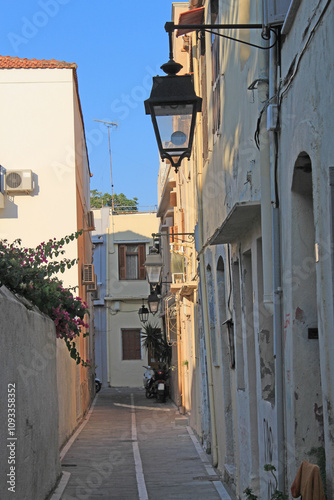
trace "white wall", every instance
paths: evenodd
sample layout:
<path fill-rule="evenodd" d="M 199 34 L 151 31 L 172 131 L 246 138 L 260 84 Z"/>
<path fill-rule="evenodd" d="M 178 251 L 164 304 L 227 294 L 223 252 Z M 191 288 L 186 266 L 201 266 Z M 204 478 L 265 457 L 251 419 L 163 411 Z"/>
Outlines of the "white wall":
<path fill-rule="evenodd" d="M 24 246 L 36 247 L 40 242 L 55 238 L 59 239 L 84 227 L 84 219 L 89 208 L 89 168 L 79 98 L 76 86 L 75 73 L 74 69 L 19 69 L 1 70 L 0 75 L 0 135 L 2 139 L 0 157 L 2 184 L 5 171 L 28 169 L 33 172 L 34 190 L 29 194 L 5 194 L 5 205 L 0 211 L 0 227 L 1 237 L 12 241 L 20 237 Z M 88 408 L 92 397 L 93 386 L 89 369 L 81 369 L 76 366 L 75 361 L 69 358 L 69 354 L 63 342 L 59 341 L 57 351 L 59 388 L 61 388 L 59 433 L 61 446 L 77 425 L 79 419 Z M 92 263 L 91 239 L 86 231 L 79 242 L 75 240 L 64 247 L 66 258 L 75 259 L 80 255 L 80 263 L 59 276 L 67 287 L 75 287 L 79 285 L 79 275 L 82 263 Z M 91 325 L 91 338 L 81 342 L 81 355 L 87 352 L 87 358 L 92 358 L 93 325 Z M 90 303 L 90 298 L 85 296 L 83 288 L 75 292 Z M 91 349 L 87 348 L 89 341 Z"/>
<path fill-rule="evenodd" d="M 332 410 L 334 401 L 333 340 L 333 274 L 332 247 L 333 235 L 331 231 L 333 214 L 330 202 L 329 169 L 333 164 L 334 151 L 333 142 L 333 86 L 328 83 L 333 81 L 334 38 L 333 34 L 334 10 L 332 4 L 324 13 L 322 20 L 318 25 L 323 8 L 323 4 L 315 6 L 310 0 L 303 0 L 300 5 L 292 27 L 287 33 L 282 48 L 282 82 L 289 73 L 292 60 L 296 57 L 295 68 L 290 86 L 282 86 L 283 98 L 281 104 L 280 158 L 279 171 L 281 187 L 282 235 L 282 273 L 285 292 L 283 313 L 285 342 L 286 426 L 288 473 L 288 482 L 292 481 L 300 462 L 305 458 L 315 462 L 317 458 L 309 454 L 312 447 L 324 446 L 326 453 L 326 462 L 329 498 L 333 493 L 334 462 L 333 457 L 333 421 Z M 308 154 L 313 171 L 305 174 L 304 189 L 307 182 L 313 183 L 308 193 L 310 202 L 298 214 L 298 206 L 302 207 L 303 194 L 293 192 L 293 178 L 296 160 L 302 151 Z M 319 340 L 308 340 L 307 328 L 319 326 Z M 315 243 L 319 244 L 319 260 L 315 263 Z M 311 324 L 311 315 L 315 313 L 316 324 Z M 309 307 L 307 300 L 312 293 L 313 299 Z M 308 407 L 303 404 L 303 398 L 307 399 Z M 317 389 L 321 380 L 321 390 Z"/>
<path fill-rule="evenodd" d="M 34 175 L 35 189 L 31 194 L 20 194 L 5 196 L 5 206 L 0 212 L 2 237 L 10 239 L 21 238 L 25 246 L 35 246 L 41 242 L 54 237 L 59 238 L 75 231 L 77 227 L 76 210 L 76 187 L 74 141 L 74 114 L 73 69 L 12 69 L 0 71 L 0 106 L 2 110 L 0 118 L 0 134 L 2 141 L 0 164 L 7 171 L 12 170 L 31 169 Z M 74 287 L 78 280 L 76 268 L 72 268 L 66 275 L 66 282 Z M 75 258 L 77 250 L 76 241 L 66 248 L 68 257 Z"/>

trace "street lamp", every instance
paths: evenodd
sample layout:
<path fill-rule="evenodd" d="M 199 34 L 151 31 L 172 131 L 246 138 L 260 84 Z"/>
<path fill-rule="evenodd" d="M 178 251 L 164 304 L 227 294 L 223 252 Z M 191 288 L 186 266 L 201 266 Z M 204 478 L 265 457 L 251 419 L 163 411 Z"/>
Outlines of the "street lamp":
<path fill-rule="evenodd" d="M 145 102 L 145 113 L 151 115 L 152 121 L 160 154 L 162 160 L 168 159 L 177 172 L 183 158 L 190 158 L 195 128 L 196 116 L 201 110 L 202 99 L 195 94 L 191 75 L 176 76 L 183 66 L 173 61 L 172 33 L 179 28 L 176 37 L 194 30 L 199 31 L 203 34 L 206 31 L 225 38 L 265 50 L 269 50 L 277 43 L 278 39 L 276 32 L 271 28 L 266 27 L 261 24 L 189 24 L 183 23 L 176 25 L 172 22 L 165 23 L 165 29 L 169 36 L 169 61 L 160 67 L 168 75 L 153 77 L 153 85 L 150 97 Z M 216 32 L 219 30 L 228 30 L 230 29 L 250 29 L 263 30 L 261 35 L 264 40 L 270 40 L 271 32 L 275 33 L 275 42 L 269 46 L 260 46 Z"/>
<path fill-rule="evenodd" d="M 151 253 L 147 255 L 146 260 L 144 264 L 145 269 L 146 267 L 147 279 L 150 285 L 157 285 L 160 283 L 162 267 L 163 267 L 162 257 L 160 253 Z"/>
<path fill-rule="evenodd" d="M 157 293 L 155 292 L 154 292 L 150 294 L 148 298 L 148 306 L 150 311 L 152 315 L 155 315 L 158 311 L 159 307 L 160 299 Z"/>
<path fill-rule="evenodd" d="M 183 158 L 190 158 L 194 134 L 197 113 L 201 111 L 201 107 L 202 99 L 196 95 L 191 75 L 176 75 L 183 66 L 173 61 L 172 36 L 172 31 L 169 32 L 170 54 L 170 60 L 160 67 L 168 76 L 161 76 L 153 77 L 153 85 L 150 97 L 145 102 L 145 113 L 151 115 L 152 121 L 160 154 L 162 160 L 168 159 L 177 172 Z"/>
<path fill-rule="evenodd" d="M 144 304 L 140 307 L 140 308 L 138 312 L 139 317 L 140 321 L 144 324 L 148 321 L 149 311 Z"/>

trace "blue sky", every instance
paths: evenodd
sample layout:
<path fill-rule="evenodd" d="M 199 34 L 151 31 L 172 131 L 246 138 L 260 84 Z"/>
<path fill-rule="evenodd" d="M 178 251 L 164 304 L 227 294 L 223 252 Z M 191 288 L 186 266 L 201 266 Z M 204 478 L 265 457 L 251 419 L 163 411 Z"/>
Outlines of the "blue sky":
<path fill-rule="evenodd" d="M 80 96 L 89 151 L 90 168 L 93 174 L 90 188 L 105 192 L 111 192 L 110 171 L 107 126 L 92 120 L 97 119 L 117 123 L 119 127 L 111 129 L 112 168 L 114 193 L 123 192 L 128 198 L 137 197 L 141 206 L 157 205 L 157 181 L 159 157 L 150 117 L 145 115 L 143 102 L 149 95 L 152 84 L 152 76 L 162 73 L 159 66 L 168 60 L 168 36 L 164 29 L 165 22 L 171 20 L 172 0 L 117 1 L 113 0 L 7 0 L 0 3 L 0 55 L 24 58 L 53 59 L 76 63 Z"/>

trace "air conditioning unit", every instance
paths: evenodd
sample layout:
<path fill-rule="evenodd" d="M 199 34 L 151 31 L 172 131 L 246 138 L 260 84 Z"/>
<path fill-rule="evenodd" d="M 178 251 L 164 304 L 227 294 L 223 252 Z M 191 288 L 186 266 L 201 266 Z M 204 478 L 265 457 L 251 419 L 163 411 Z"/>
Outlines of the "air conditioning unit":
<path fill-rule="evenodd" d="M 92 231 L 95 230 L 94 215 L 93 211 L 89 211 L 88 213 L 87 211 L 87 229 L 88 231 Z"/>
<path fill-rule="evenodd" d="M 96 292 L 97 290 L 97 277 L 95 273 L 94 275 L 94 283 L 90 284 L 87 284 L 86 287 L 87 292 Z"/>
<path fill-rule="evenodd" d="M 85 285 L 94 285 L 95 283 L 94 265 L 92 264 L 83 264 L 82 269 L 82 284 Z"/>
<path fill-rule="evenodd" d="M 177 284 L 184 283 L 185 281 L 185 277 L 184 273 L 172 273 L 172 282 L 173 284 Z"/>
<path fill-rule="evenodd" d="M 25 193 L 32 192 L 34 188 L 33 181 L 33 175 L 31 170 L 14 170 L 5 172 L 5 192 L 18 192 Z"/>

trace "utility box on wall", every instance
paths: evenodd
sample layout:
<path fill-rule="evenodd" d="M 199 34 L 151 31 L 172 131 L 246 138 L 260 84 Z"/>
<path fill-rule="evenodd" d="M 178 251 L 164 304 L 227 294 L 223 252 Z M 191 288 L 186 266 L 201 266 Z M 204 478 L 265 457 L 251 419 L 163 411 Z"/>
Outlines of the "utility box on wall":
<path fill-rule="evenodd" d="M 291 0 L 263 0 L 263 17 L 264 25 L 269 26 L 279 25 L 283 24 L 291 2 Z"/>

